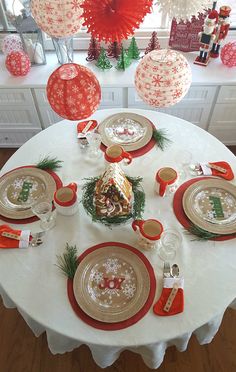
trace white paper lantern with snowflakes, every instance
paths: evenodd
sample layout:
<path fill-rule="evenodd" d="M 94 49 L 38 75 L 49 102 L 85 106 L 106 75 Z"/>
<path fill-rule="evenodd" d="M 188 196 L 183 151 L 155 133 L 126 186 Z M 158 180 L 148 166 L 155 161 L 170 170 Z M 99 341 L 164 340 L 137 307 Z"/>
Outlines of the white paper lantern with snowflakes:
<path fill-rule="evenodd" d="M 160 10 L 163 14 L 168 16 L 170 19 L 174 18 L 178 21 L 183 20 L 183 21 L 187 20 L 191 21 L 192 16 L 198 17 L 199 13 L 204 13 L 205 10 L 212 7 L 212 1 L 206 0 L 158 0 L 158 5 L 160 6 Z"/>
<path fill-rule="evenodd" d="M 5 36 L 2 42 L 2 51 L 4 55 L 6 55 L 14 51 L 23 51 L 23 45 L 20 36 L 15 34 L 10 34 L 6 36 Z"/>
<path fill-rule="evenodd" d="M 159 107 L 166 107 L 171 106 L 179 102 L 185 95 L 187 93 L 191 83 L 192 77 L 191 69 L 189 64 L 185 57 L 179 52 L 172 50 L 163 49 L 161 50 L 156 50 L 152 51 L 145 56 L 139 64 L 136 70 L 135 77 L 135 86 L 138 94 L 142 100 L 150 106 Z"/>
<path fill-rule="evenodd" d="M 49 35 L 56 38 L 62 38 L 66 37 L 71 36 L 78 32 L 81 27 L 83 20 L 81 17 L 83 9 L 79 6 L 83 3 L 83 0 L 49 0 L 31 0 L 31 8 L 32 14 L 35 20 L 41 29 Z"/>

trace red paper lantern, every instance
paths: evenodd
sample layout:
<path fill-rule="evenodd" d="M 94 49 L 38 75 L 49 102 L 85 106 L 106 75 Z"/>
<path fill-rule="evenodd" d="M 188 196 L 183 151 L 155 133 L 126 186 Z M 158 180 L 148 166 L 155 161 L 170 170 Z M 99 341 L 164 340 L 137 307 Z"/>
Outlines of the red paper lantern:
<path fill-rule="evenodd" d="M 30 59 L 26 53 L 21 51 L 13 51 L 8 54 L 5 63 L 6 67 L 11 74 L 15 76 L 24 76 L 29 72 L 31 65 Z"/>
<path fill-rule="evenodd" d="M 220 56 L 223 64 L 227 66 L 228 67 L 235 67 L 236 65 L 236 41 L 232 41 L 232 42 L 227 43 L 221 50 Z"/>
<path fill-rule="evenodd" d="M 95 75 L 86 67 L 73 63 L 69 63 L 61 66 L 54 71 L 49 78 L 47 85 L 47 96 L 50 104 L 53 110 L 62 117 L 71 120 L 80 120 L 89 117 L 99 106 L 101 98 L 101 90 L 100 85 Z"/>
<path fill-rule="evenodd" d="M 134 33 L 135 29 L 139 28 L 140 24 L 143 20 L 146 14 L 150 13 L 153 0 L 99 0 L 101 1 L 93 0 L 85 0 L 81 7 L 84 10 L 83 15 L 84 21 L 83 25 L 87 27 L 88 31 L 92 36 L 100 41 L 103 40 L 107 42 L 112 42 L 116 41 L 119 42 L 123 39 L 127 39 L 129 35 Z"/>

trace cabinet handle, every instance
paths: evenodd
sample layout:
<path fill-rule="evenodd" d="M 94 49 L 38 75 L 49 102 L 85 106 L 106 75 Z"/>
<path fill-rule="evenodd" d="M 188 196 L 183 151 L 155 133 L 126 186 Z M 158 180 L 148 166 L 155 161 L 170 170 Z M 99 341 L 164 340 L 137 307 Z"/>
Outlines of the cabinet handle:
<path fill-rule="evenodd" d="M 3 140 L 8 141 L 9 137 L 8 138 L 7 136 L 3 138 L 5 139 Z"/>

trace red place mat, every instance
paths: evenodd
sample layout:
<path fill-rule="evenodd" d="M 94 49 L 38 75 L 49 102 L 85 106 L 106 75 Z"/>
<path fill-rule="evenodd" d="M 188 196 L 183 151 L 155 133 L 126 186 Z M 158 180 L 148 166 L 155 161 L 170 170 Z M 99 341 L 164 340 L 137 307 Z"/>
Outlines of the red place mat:
<path fill-rule="evenodd" d="M 136 150 L 130 151 L 129 152 L 132 156 L 134 158 L 139 157 L 147 153 L 148 152 L 155 146 L 156 142 L 154 138 L 151 138 L 151 139 L 146 145 L 141 148 Z M 104 153 L 107 147 L 103 144 L 101 144 L 100 148 Z"/>
<path fill-rule="evenodd" d="M 35 216 L 29 218 L 21 219 L 11 219 L 0 215 L 0 219 L 4 221 L 9 223 L 20 224 L 26 224 L 34 222 L 39 220 L 39 218 Z M 53 178 L 56 184 L 56 187 L 57 189 L 63 186 L 62 182 L 58 175 L 54 172 L 50 170 L 46 170 L 46 172 L 50 174 Z M 10 173 L 14 170 L 24 168 L 28 168 L 37 167 L 34 165 L 31 165 L 27 166 L 23 166 L 15 168 L 8 172 L 3 175 Z M 52 208 L 55 209 L 55 207 Z"/>
<path fill-rule="evenodd" d="M 178 220 L 182 225 L 184 227 L 187 229 L 191 226 L 191 222 L 188 218 L 185 213 L 182 205 L 182 201 L 184 193 L 190 185 L 191 185 L 201 180 L 207 179 L 212 177 L 197 177 L 199 178 L 192 179 L 187 181 L 180 186 L 177 190 L 174 195 L 173 202 L 173 206 L 174 212 Z M 229 235 L 226 235 L 215 238 L 212 238 L 209 240 L 220 241 L 235 239 L 235 236 Z"/>
<path fill-rule="evenodd" d="M 147 153 L 148 152 L 155 146 L 156 142 L 154 138 L 152 137 L 150 141 L 145 145 L 137 150 L 129 151 L 125 150 L 128 152 L 132 155 L 133 158 L 139 157 Z M 100 148 L 104 153 L 107 147 L 102 142 Z M 154 130 L 156 127 L 150 120 L 146 118 L 151 124 Z"/>
<path fill-rule="evenodd" d="M 154 300 L 156 289 L 156 281 L 154 271 L 150 263 L 143 253 L 142 253 L 135 248 L 123 243 L 115 242 L 106 242 L 94 246 L 86 250 L 84 253 L 79 256 L 78 261 L 80 262 L 89 254 L 95 250 L 100 248 L 105 247 L 112 245 L 118 246 L 122 249 L 127 249 L 138 255 L 145 265 L 148 271 L 150 278 L 150 290 L 148 298 L 146 302 L 142 308 L 133 316 L 127 320 L 115 323 L 107 323 L 96 320 L 92 318 L 83 311 L 79 306 L 75 298 L 73 290 L 73 280 L 68 278 L 67 285 L 67 292 L 70 303 L 74 311 L 78 316 L 82 320 L 89 325 L 95 328 L 103 330 L 107 330 L 111 331 L 114 330 L 118 330 L 126 328 L 134 324 L 144 317 L 151 307 Z"/>

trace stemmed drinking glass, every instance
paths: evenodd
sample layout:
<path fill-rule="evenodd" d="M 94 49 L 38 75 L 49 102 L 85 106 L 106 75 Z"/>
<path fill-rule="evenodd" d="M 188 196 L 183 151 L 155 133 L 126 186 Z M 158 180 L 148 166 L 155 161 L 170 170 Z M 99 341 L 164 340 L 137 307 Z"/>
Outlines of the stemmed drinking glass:
<path fill-rule="evenodd" d="M 43 230 L 48 230 L 55 226 L 55 214 L 52 210 L 52 203 L 47 201 L 43 201 L 31 206 L 32 213 L 33 212 L 40 220 L 40 225 Z"/>

